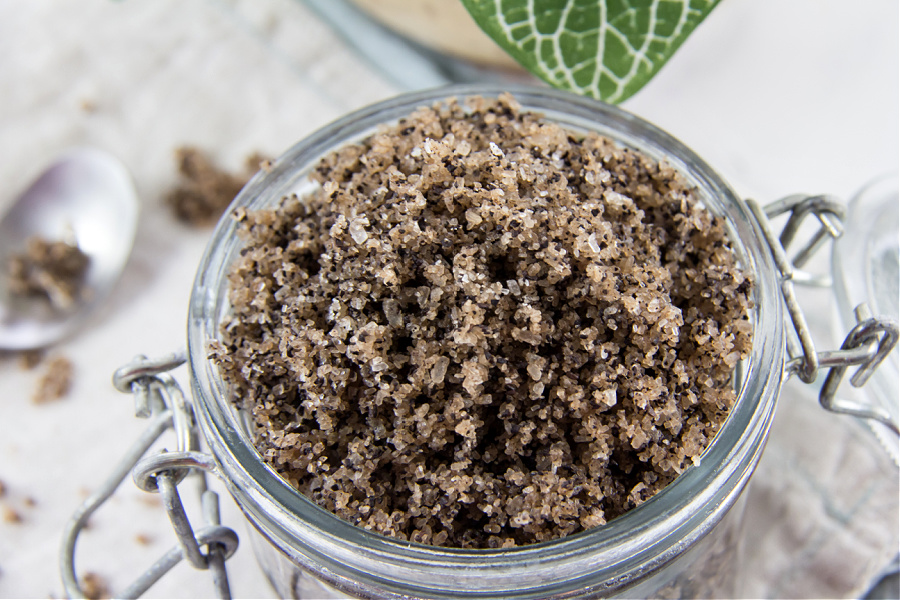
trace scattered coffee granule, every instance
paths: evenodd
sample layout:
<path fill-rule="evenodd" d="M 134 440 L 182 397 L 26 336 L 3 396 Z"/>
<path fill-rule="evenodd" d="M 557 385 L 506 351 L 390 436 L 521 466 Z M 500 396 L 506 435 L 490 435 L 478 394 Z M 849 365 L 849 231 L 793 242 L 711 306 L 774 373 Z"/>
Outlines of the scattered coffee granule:
<path fill-rule="evenodd" d="M 182 147 L 175 150 L 179 171 L 183 179 L 182 185 L 170 192 L 166 200 L 178 219 L 192 226 L 206 226 L 214 224 L 249 179 L 264 164 L 268 164 L 265 157 L 257 153 L 250 155 L 246 160 L 245 174 L 231 174 L 217 167 L 205 153 L 195 147 Z"/>
<path fill-rule="evenodd" d="M 35 236 L 27 240 L 24 253 L 11 256 L 8 260 L 6 273 L 9 292 L 12 296 L 46 298 L 56 310 L 65 310 L 74 305 L 84 294 L 83 287 L 86 273 L 90 263 L 90 257 L 73 244 L 62 241 L 54 241 Z"/>
<path fill-rule="evenodd" d="M 136 543 L 142 546 L 147 546 L 153 544 L 153 538 L 146 534 L 139 533 L 134 538 Z"/>
<path fill-rule="evenodd" d="M 107 583 L 99 574 L 92 572 L 87 572 L 80 578 L 80 585 L 85 597 L 89 600 L 98 600 L 110 597 L 110 591 Z"/>
<path fill-rule="evenodd" d="M 97 111 L 98 107 L 97 103 L 93 99 L 83 98 L 79 100 L 78 105 L 81 110 L 86 113 L 93 113 Z"/>
<path fill-rule="evenodd" d="M 39 380 L 35 393 L 32 400 L 35 404 L 42 404 L 61 399 L 70 392 L 73 374 L 73 366 L 71 361 L 63 356 L 55 356 L 45 366 L 44 373 Z"/>
<path fill-rule="evenodd" d="M 29 350 L 20 352 L 18 356 L 19 358 L 19 364 L 22 369 L 27 370 L 32 370 L 40 364 L 44 358 L 44 354 L 43 350 L 38 349 L 36 350 Z"/>
<path fill-rule="evenodd" d="M 0 498 L 2 498 L 5 496 L 7 489 L 5 484 L 1 479 L 0 482 Z"/>
<path fill-rule="evenodd" d="M 421 109 L 357 145 L 347 146 L 324 158 L 313 174 L 322 187 L 307 198 L 285 197 L 275 210 L 234 211 L 245 244 L 229 275 L 231 314 L 222 325 L 222 340 L 210 349 L 239 406 L 253 414 L 258 451 L 286 480 L 319 505 L 366 529 L 416 542 L 453 547 L 505 547 L 549 540 L 603 524 L 647 500 L 696 461 L 723 423 L 735 399 L 732 370 L 751 350 L 750 281 L 738 266 L 722 221 L 703 208 L 678 172 L 596 134 L 578 135 L 519 107 L 510 95 L 495 100 L 469 99 L 467 107 L 454 101 Z"/>
<path fill-rule="evenodd" d="M 2 520 L 6 523 L 13 524 L 17 524 L 22 523 L 23 519 L 20 513 L 13 508 L 9 506 L 2 506 Z"/>

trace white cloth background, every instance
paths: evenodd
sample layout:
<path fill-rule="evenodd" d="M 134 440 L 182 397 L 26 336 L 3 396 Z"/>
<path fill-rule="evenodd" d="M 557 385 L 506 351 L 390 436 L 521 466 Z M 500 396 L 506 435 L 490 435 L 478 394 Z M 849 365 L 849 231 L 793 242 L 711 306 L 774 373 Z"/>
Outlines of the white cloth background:
<path fill-rule="evenodd" d="M 56 153 L 74 145 L 96 145 L 120 157 L 132 172 L 143 206 L 132 259 L 109 305 L 85 328 L 47 353 L 68 356 L 75 365 L 74 387 L 65 400 L 38 406 L 29 401 L 41 371 L 23 371 L 12 356 L 0 356 L 0 478 L 7 490 L 0 503 L 20 513 L 22 523 L 0 522 L 0 597 L 60 597 L 57 554 L 63 523 L 145 424 L 133 418 L 130 398 L 111 389 L 110 373 L 137 354 L 164 355 L 184 345 L 186 309 L 194 271 L 210 232 L 180 226 L 162 205 L 163 195 L 177 182 L 172 149 L 186 143 L 208 149 L 223 164 L 236 170 L 253 150 L 276 155 L 308 133 L 348 111 L 403 90 L 355 53 L 299 0 L 126 0 L 0 0 L 0 208 L 9 203 Z M 653 82 L 624 106 L 669 131 L 708 160 L 740 193 L 767 201 L 794 192 L 830 192 L 846 199 L 871 178 L 898 167 L 898 6 L 893 0 L 728 0 L 722 3 Z M 852 597 L 861 594 L 875 572 L 897 552 L 897 473 L 859 425 L 819 411 L 813 394 L 794 384 L 785 391 L 766 454 L 750 490 L 745 564 L 747 597 Z M 97 514 L 79 544 L 79 572 L 94 571 L 119 590 L 175 541 L 159 504 L 127 482 L 117 496 Z M 150 597 L 206 597 L 214 593 L 208 576 L 182 565 L 150 591 Z M 272 597 L 247 545 L 228 564 L 235 596 Z M 241 516 L 228 496 L 223 497 L 224 521 L 242 532 Z M 827 301 L 818 300 L 819 325 L 827 324 Z M 185 384 L 184 369 L 175 374 Z"/>

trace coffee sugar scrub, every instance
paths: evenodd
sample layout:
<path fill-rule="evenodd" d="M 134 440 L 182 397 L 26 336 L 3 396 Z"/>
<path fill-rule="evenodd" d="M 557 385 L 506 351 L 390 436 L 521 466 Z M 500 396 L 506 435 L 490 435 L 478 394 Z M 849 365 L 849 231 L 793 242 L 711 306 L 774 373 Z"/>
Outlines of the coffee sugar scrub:
<path fill-rule="evenodd" d="M 45 300 L 54 311 L 65 311 L 71 309 L 77 302 L 84 299 L 88 292 L 85 288 L 85 279 L 90 263 L 90 257 L 76 245 L 63 241 L 51 240 L 35 235 L 27 240 L 23 251 L 10 256 L 6 265 L 6 285 L 12 297 L 35 300 Z"/>
<path fill-rule="evenodd" d="M 450 101 L 417 111 L 359 144 L 347 146 L 324 158 L 314 172 L 318 190 L 304 197 L 288 196 L 274 210 L 236 211 L 244 246 L 229 274 L 231 310 L 211 354 L 239 404 L 254 420 L 257 448 L 270 465 L 313 502 L 362 528 L 414 542 L 461 548 L 498 548 L 542 542 L 601 525 L 646 501 L 698 460 L 725 420 L 735 399 L 733 369 L 751 351 L 750 281 L 738 265 L 722 222 L 702 207 L 677 171 L 599 135 L 575 133 L 521 109 L 510 95 Z"/>

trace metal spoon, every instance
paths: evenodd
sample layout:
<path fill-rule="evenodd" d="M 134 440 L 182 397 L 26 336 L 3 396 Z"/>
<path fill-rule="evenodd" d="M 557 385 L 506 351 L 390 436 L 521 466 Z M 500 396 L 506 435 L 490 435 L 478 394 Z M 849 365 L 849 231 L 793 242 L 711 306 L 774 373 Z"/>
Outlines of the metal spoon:
<path fill-rule="evenodd" d="M 11 350 L 35 349 L 52 344 L 73 332 L 109 296 L 129 257 L 137 225 L 138 201 L 132 181 L 126 169 L 117 159 L 97 149 L 84 148 L 69 151 L 62 155 L 16 200 L 0 221 L 0 349 Z M 65 310 L 54 309 L 40 299 L 28 301 L 10 294 L 8 289 L 7 264 L 10 256 L 23 252 L 29 239 L 36 236 L 51 241 L 65 241 L 76 246 L 90 258 L 80 295 L 73 306 Z"/>

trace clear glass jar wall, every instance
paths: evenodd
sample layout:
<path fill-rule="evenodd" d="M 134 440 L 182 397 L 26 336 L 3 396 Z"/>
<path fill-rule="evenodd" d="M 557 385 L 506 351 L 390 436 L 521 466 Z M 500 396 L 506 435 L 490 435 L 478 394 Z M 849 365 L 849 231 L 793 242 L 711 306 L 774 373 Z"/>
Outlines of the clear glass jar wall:
<path fill-rule="evenodd" d="M 762 452 L 783 376 L 784 340 L 782 305 L 773 262 L 762 236 L 747 207 L 707 164 L 671 136 L 618 108 L 554 90 L 529 87 L 460 86 L 406 95 L 359 111 L 329 125 L 293 147 L 266 172 L 258 175 L 241 193 L 233 204 L 250 210 L 273 206 L 285 195 L 310 189 L 309 173 L 320 158 L 336 148 L 367 138 L 382 124 L 393 123 L 416 108 L 449 98 L 512 92 L 522 106 L 575 131 L 596 131 L 677 168 L 694 187 L 707 209 L 724 219 L 742 264 L 754 279 L 753 347 L 738 376 L 739 398 L 724 426 L 705 451 L 699 464 L 687 470 L 655 497 L 604 526 L 549 542 L 503 550 L 465 550 L 418 545 L 374 534 L 343 521 L 304 498 L 263 462 L 253 445 L 248 423 L 230 401 L 228 388 L 207 356 L 208 343 L 219 338 L 219 325 L 228 311 L 227 271 L 240 249 L 235 223 L 226 217 L 219 223 L 200 265 L 191 302 L 188 331 L 192 389 L 200 425 L 230 490 L 260 537 L 254 541 L 261 563 L 279 593 L 286 597 L 337 597 L 452 598 L 637 597 L 726 597 L 734 594 L 734 581 L 739 574 L 740 496 Z"/>

